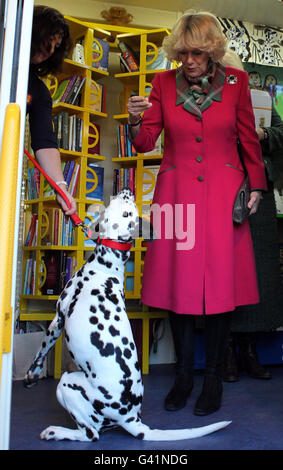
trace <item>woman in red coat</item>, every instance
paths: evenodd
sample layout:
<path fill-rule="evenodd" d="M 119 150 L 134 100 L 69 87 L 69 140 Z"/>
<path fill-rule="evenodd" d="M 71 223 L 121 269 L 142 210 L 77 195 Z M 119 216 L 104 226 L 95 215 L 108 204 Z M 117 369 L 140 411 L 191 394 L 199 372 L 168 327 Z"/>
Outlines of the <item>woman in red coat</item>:
<path fill-rule="evenodd" d="M 194 409 L 195 414 L 202 415 L 214 412 L 220 407 L 222 394 L 221 363 L 229 325 L 229 312 L 239 305 L 252 304 L 259 302 L 253 249 L 248 222 L 237 226 L 233 224 L 232 213 L 235 197 L 244 175 L 237 147 L 239 141 L 244 163 L 248 173 L 251 187 L 249 206 L 251 214 L 256 212 L 262 191 L 266 189 L 265 175 L 248 86 L 248 73 L 236 69 L 222 66 L 218 61 L 225 55 L 226 41 L 218 21 L 212 14 L 202 12 L 182 15 L 162 45 L 169 59 L 181 62 L 180 68 L 159 73 L 155 76 L 149 100 L 139 96 L 131 97 L 128 103 L 129 121 L 134 146 L 139 153 L 152 150 L 159 134 L 164 128 L 164 154 L 157 180 L 152 207 L 153 224 L 157 233 L 157 240 L 149 244 L 144 267 L 142 301 L 147 305 L 169 310 L 177 360 L 177 372 L 174 386 L 165 399 L 165 409 L 176 410 L 184 407 L 193 385 L 194 320 L 196 315 L 205 315 L 206 365 L 203 387 Z"/>

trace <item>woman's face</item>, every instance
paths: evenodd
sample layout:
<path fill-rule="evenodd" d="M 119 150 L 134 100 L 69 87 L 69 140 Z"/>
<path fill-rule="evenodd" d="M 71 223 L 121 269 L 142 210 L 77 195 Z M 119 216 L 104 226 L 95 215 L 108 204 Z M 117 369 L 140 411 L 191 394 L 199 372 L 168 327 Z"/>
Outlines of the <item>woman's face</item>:
<path fill-rule="evenodd" d="M 46 42 L 40 46 L 40 50 L 36 52 L 34 56 L 32 57 L 31 62 L 33 64 L 39 64 L 43 62 L 48 59 L 61 44 L 62 40 L 62 36 L 59 34 L 55 34 L 49 38 Z"/>
<path fill-rule="evenodd" d="M 178 57 L 182 64 L 185 75 L 189 78 L 193 78 L 201 76 L 207 72 L 208 66 L 209 55 L 207 52 L 201 51 L 197 49 L 189 49 L 187 48 L 179 51 Z"/>

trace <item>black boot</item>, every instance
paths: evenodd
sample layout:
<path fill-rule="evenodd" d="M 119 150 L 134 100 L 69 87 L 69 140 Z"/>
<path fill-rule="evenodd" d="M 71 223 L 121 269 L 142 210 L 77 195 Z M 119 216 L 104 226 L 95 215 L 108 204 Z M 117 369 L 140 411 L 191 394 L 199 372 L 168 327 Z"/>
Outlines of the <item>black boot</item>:
<path fill-rule="evenodd" d="M 223 381 L 228 382 L 235 382 L 239 380 L 238 364 L 236 350 L 235 337 L 231 332 L 228 339 L 228 343 L 224 354 L 224 360 L 222 377 Z"/>
<path fill-rule="evenodd" d="M 222 314 L 206 316 L 205 323 L 206 358 L 206 367 L 202 391 L 195 405 L 194 414 L 201 416 L 213 413 L 219 409 L 221 405 L 222 393 L 223 388 L 222 383 L 223 358 L 225 349 L 227 345 L 227 340 L 229 332 L 230 321 L 230 317 L 229 313 L 224 313 Z"/>
<path fill-rule="evenodd" d="M 175 411 L 185 407 L 187 400 L 191 393 L 193 386 L 193 375 L 194 353 L 194 320 L 191 316 L 185 315 L 180 315 L 169 311 L 169 316 L 176 355 L 177 362 L 176 365 L 176 376 L 174 384 L 172 388 L 166 397 L 164 403 L 164 408 L 168 411 Z"/>
<path fill-rule="evenodd" d="M 250 377 L 267 380 L 272 378 L 271 373 L 263 367 L 258 360 L 256 344 L 257 345 L 257 333 L 240 333 L 238 335 L 239 353 L 241 369 L 246 372 Z"/>

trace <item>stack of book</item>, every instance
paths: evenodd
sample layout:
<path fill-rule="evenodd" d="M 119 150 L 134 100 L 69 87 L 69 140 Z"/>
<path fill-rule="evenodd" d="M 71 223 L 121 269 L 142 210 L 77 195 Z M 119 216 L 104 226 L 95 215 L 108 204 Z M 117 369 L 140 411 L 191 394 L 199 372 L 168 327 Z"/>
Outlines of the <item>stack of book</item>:
<path fill-rule="evenodd" d="M 129 138 L 129 128 L 128 124 L 122 124 L 117 126 L 117 137 L 118 157 L 121 158 L 128 157 L 137 156 L 137 152 L 131 142 Z"/>
<path fill-rule="evenodd" d="M 44 219 L 47 225 L 42 227 L 43 236 L 41 239 L 41 246 L 48 246 L 52 245 L 57 246 L 72 246 L 74 243 L 74 232 L 72 226 L 71 219 L 63 214 L 62 210 L 58 208 L 46 207 L 44 211 Z"/>
<path fill-rule="evenodd" d="M 135 191 L 136 183 L 135 185 L 136 172 L 136 168 L 121 168 L 119 169 L 114 169 L 113 174 L 113 195 L 115 195 L 120 191 L 125 188 L 130 188 L 133 193 L 135 196 Z"/>
<path fill-rule="evenodd" d="M 38 169 L 36 168 L 28 168 L 27 173 L 26 199 L 36 199 L 39 197 L 40 181 L 40 173 Z"/>
<path fill-rule="evenodd" d="M 130 46 L 128 46 L 125 42 L 121 41 L 117 44 L 121 52 L 120 58 L 120 62 L 126 72 L 135 72 L 139 71 L 139 61 L 138 54 L 132 50 Z"/>
<path fill-rule="evenodd" d="M 35 293 L 35 288 L 36 268 L 36 261 L 34 256 L 26 260 L 24 277 L 23 294 L 24 295 L 34 295 Z"/>
<path fill-rule="evenodd" d="M 37 245 L 38 225 L 38 216 L 37 214 L 33 214 L 31 220 L 27 235 L 25 242 L 25 246 L 35 246 Z"/>
<path fill-rule="evenodd" d="M 93 48 L 92 63 L 92 67 L 97 69 L 99 70 L 108 71 L 109 53 L 109 43 L 106 41 L 101 39 L 95 38 L 93 38 Z M 101 54 L 102 51 L 102 56 Z"/>
<path fill-rule="evenodd" d="M 80 164 L 79 164 L 72 160 L 65 162 L 62 164 L 62 168 L 64 179 L 66 182 L 68 186 L 68 190 L 71 195 L 71 196 L 75 197 L 79 179 L 80 169 Z M 44 188 L 43 195 L 44 198 L 50 197 L 54 197 L 55 196 L 55 192 L 53 188 L 52 189 L 48 183 Z"/>
<path fill-rule="evenodd" d="M 75 105 L 81 91 L 86 78 L 85 76 L 73 75 L 64 79 L 60 82 L 54 95 L 52 99 L 54 105 L 58 103 L 65 103 Z"/>
<path fill-rule="evenodd" d="M 53 117 L 54 128 L 54 132 L 56 136 L 59 148 L 66 150 L 81 152 L 82 150 L 82 140 L 83 124 L 83 120 L 75 115 L 70 115 L 65 111 L 59 113 Z"/>

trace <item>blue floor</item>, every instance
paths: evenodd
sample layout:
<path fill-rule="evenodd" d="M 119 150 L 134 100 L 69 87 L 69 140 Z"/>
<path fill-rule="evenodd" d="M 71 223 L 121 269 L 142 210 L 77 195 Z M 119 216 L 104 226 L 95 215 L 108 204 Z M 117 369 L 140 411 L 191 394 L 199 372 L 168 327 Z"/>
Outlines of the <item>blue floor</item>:
<path fill-rule="evenodd" d="M 30 389 L 25 389 L 20 381 L 13 382 L 10 446 L 10 450 L 41 450 L 116 451 L 177 450 L 283 450 L 283 365 L 269 367 L 273 378 L 267 381 L 253 379 L 245 375 L 241 375 L 239 383 L 224 383 L 223 403 L 221 409 L 212 415 L 201 417 L 193 415 L 193 407 L 202 387 L 202 372 L 195 372 L 195 385 L 191 396 L 185 408 L 176 412 L 168 412 L 163 409 L 163 401 L 174 380 L 174 365 L 155 365 L 150 368 L 150 374 L 144 377 L 145 393 L 143 407 L 143 421 L 151 427 L 164 429 L 171 428 L 196 427 L 224 420 L 232 420 L 232 424 L 225 429 L 213 434 L 201 438 L 171 442 L 145 442 L 134 438 L 121 429 L 108 431 L 100 437 L 99 441 L 86 443 L 66 441 L 57 442 L 40 440 L 39 435 L 44 428 L 50 425 L 56 425 L 74 427 L 74 423 L 66 412 L 57 402 L 55 394 L 57 381 L 51 378 L 42 379 L 37 386 Z"/>

